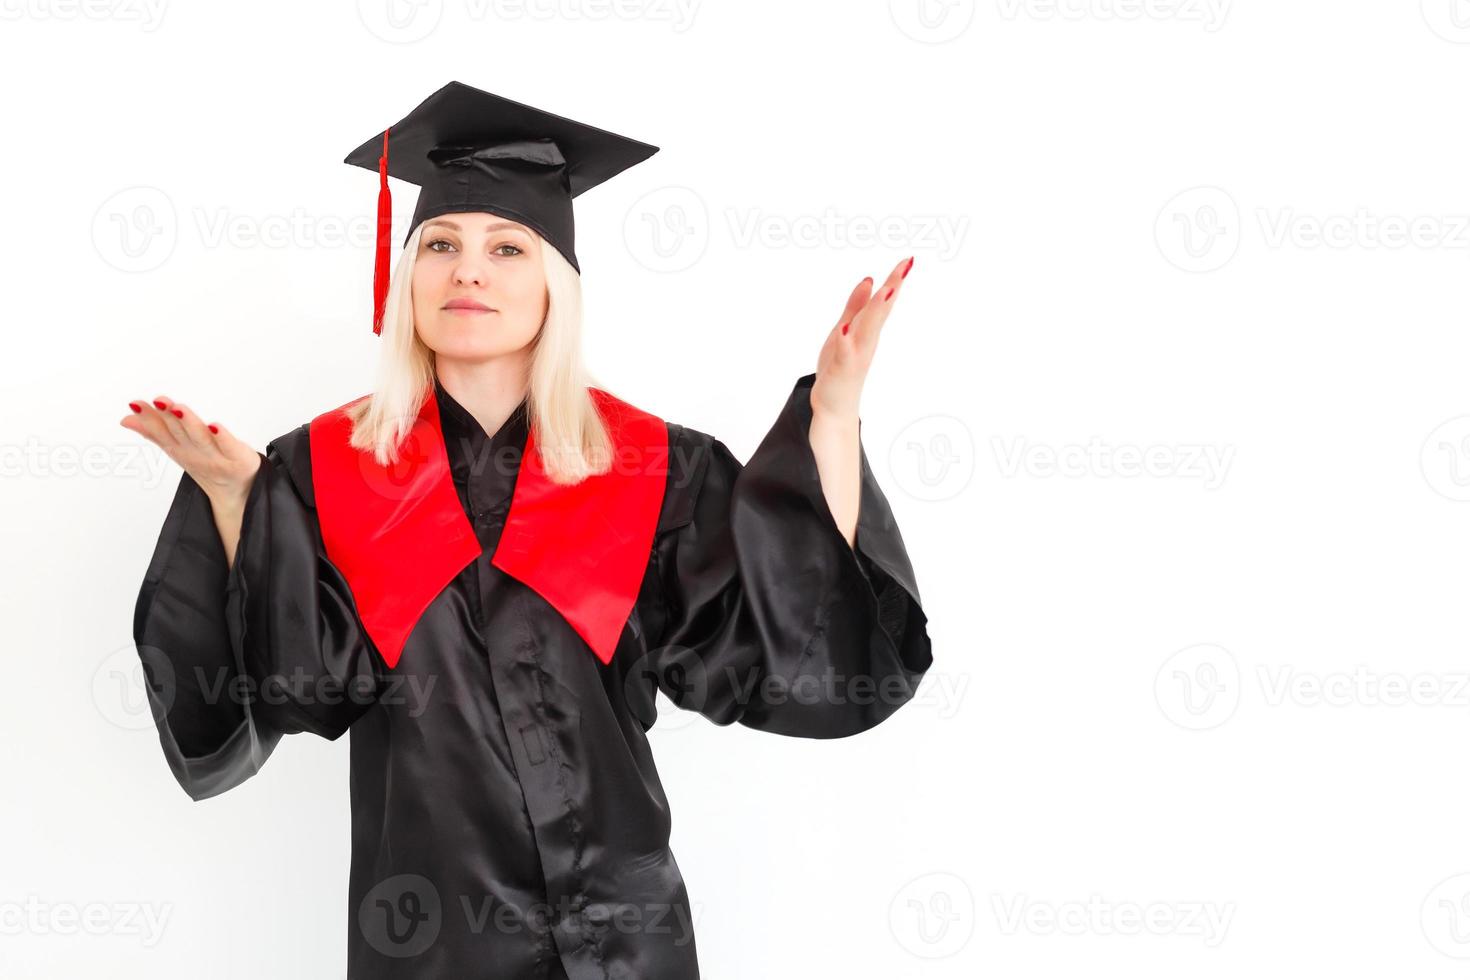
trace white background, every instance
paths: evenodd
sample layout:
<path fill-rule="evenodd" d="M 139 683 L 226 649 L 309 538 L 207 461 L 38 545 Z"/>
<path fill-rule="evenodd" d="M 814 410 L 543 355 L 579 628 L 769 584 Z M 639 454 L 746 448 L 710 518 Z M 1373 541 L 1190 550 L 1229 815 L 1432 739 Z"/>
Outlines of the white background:
<path fill-rule="evenodd" d="M 343 977 L 348 919 L 348 742 L 289 737 L 258 777 L 197 805 L 172 781 L 135 683 L 132 607 L 180 470 L 118 424 L 128 400 L 170 394 L 258 445 L 369 389 L 378 344 L 369 327 L 375 175 L 339 161 L 452 78 L 662 146 L 660 154 L 576 201 L 590 363 L 606 387 L 644 409 L 718 435 L 746 460 L 861 278 L 917 256 L 863 394 L 863 443 L 905 533 L 937 659 L 916 702 L 863 736 L 821 743 L 664 716 L 654 736 L 707 979 L 1464 975 L 1470 951 L 1467 785 L 1470 396 L 1465 304 L 1470 238 L 1465 95 L 1470 77 L 1470 5 L 1463 0 L 1230 3 L 1225 0 L 944 0 L 810 4 L 429 0 L 328 4 L 3 0 L 5 289 L 3 587 L 11 638 L 0 708 L 7 803 L 0 811 L 0 973 L 7 977 Z M 396 215 L 406 223 L 414 189 L 395 184 Z"/>

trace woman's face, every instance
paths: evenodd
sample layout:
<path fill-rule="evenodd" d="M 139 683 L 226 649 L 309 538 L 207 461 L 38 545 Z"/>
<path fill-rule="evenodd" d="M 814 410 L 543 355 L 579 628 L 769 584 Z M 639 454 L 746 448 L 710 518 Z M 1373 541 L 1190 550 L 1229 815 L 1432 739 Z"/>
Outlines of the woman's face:
<path fill-rule="evenodd" d="M 548 300 L 539 239 L 525 225 L 485 212 L 443 214 L 424 222 L 412 278 L 412 300 L 415 329 L 425 345 L 440 356 L 469 360 L 483 360 L 521 350 L 535 339 L 546 316 Z"/>

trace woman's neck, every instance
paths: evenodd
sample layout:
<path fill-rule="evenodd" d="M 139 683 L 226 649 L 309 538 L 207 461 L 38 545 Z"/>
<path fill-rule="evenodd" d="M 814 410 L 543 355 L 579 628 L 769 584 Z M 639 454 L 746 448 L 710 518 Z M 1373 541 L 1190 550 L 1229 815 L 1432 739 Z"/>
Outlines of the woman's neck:
<path fill-rule="evenodd" d="M 528 394 L 524 359 L 496 358 L 488 361 L 471 363 L 436 356 L 435 371 L 439 383 L 457 403 L 470 413 L 488 434 L 496 433 Z"/>

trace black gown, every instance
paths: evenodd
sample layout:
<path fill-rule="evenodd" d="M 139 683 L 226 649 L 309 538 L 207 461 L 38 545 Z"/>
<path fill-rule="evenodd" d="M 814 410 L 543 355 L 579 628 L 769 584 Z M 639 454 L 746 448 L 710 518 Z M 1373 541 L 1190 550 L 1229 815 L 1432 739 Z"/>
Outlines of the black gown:
<path fill-rule="evenodd" d="M 807 738 L 844 738 L 877 725 L 910 699 L 933 658 L 914 575 L 894 517 L 863 452 L 856 551 L 848 547 L 825 502 L 809 438 L 811 374 L 801 378 L 750 462 L 743 467 L 722 442 L 694 429 L 668 422 L 670 469 L 654 541 L 636 605 L 606 666 L 542 596 L 491 564 L 528 432 L 524 403 L 492 438 L 437 382 L 435 388 L 454 483 L 484 551 L 435 597 L 407 639 L 401 660 L 390 670 L 362 627 L 346 580 L 326 557 L 315 511 L 307 424 L 271 441 L 250 490 L 234 565 L 228 565 L 204 491 L 184 472 L 165 520 L 136 605 L 134 632 L 165 757 L 180 786 L 196 801 L 223 793 L 256 773 L 284 734 L 308 732 L 333 740 L 349 730 L 352 831 L 348 975 L 351 980 L 454 978 L 693 980 L 699 977 L 688 894 L 670 847 L 670 813 L 645 733 L 656 721 L 654 689 L 714 722 Z"/>

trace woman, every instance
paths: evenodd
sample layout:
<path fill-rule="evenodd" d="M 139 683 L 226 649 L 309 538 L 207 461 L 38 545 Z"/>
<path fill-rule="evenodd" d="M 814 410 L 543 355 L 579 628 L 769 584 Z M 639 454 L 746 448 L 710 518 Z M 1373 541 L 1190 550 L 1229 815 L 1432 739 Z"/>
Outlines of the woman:
<path fill-rule="evenodd" d="M 669 845 L 670 815 L 645 734 L 656 719 L 655 690 L 714 721 L 799 737 L 837 738 L 868 730 L 909 700 L 932 659 L 925 618 L 903 542 L 859 443 L 858 397 L 880 333 L 913 260 L 901 263 L 876 290 L 864 279 L 747 466 L 711 435 L 660 419 L 588 384 L 580 359 L 580 297 L 570 198 L 656 149 L 453 82 L 347 159 L 391 173 L 423 185 L 410 232 L 390 285 L 380 257 L 374 321 L 385 345 L 375 391 L 272 440 L 263 455 L 168 396 L 134 404 L 122 424 L 156 443 L 184 469 L 138 600 L 134 630 L 165 755 L 179 783 L 196 801 L 225 792 L 256 773 L 283 735 L 307 731 L 333 740 L 350 728 L 353 836 L 349 977 L 697 978 L 689 898 Z"/>

